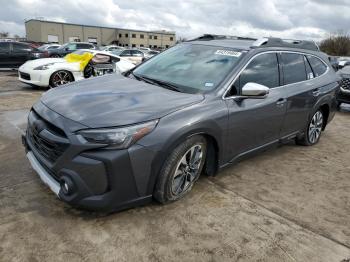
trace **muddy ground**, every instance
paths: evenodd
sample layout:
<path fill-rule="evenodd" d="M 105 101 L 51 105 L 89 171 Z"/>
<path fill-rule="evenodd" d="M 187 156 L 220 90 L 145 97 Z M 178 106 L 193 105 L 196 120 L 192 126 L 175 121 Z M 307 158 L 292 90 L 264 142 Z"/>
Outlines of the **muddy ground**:
<path fill-rule="evenodd" d="M 290 144 L 264 153 L 227 168 L 213 178 L 201 177 L 189 196 L 175 203 L 163 206 L 156 203 L 109 215 L 92 213 L 76 210 L 59 201 L 41 182 L 28 163 L 20 139 L 20 134 L 25 129 L 26 115 L 30 107 L 43 91 L 17 82 L 15 72 L 0 72 L 0 261 L 190 261 L 339 261 L 350 259 L 350 112 L 339 112 L 323 134 L 320 142 L 315 147 L 303 147 Z"/>

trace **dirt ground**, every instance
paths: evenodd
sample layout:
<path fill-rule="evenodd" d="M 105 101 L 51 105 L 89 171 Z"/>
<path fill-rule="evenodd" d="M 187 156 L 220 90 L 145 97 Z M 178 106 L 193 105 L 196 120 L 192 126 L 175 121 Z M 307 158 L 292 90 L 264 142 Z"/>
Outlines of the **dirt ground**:
<path fill-rule="evenodd" d="M 323 134 L 320 142 L 315 147 L 303 147 L 290 144 L 264 153 L 227 168 L 214 178 L 202 177 L 198 182 L 189 196 L 175 203 L 163 206 L 156 203 L 109 215 L 84 212 L 72 208 L 58 200 L 40 180 L 30 167 L 21 144 L 20 135 L 25 128 L 26 116 L 29 108 L 44 90 L 38 90 L 18 82 L 15 72 L 0 72 L 0 261 L 199 261 L 350 261 L 350 194 L 350 112 L 339 112 Z"/>

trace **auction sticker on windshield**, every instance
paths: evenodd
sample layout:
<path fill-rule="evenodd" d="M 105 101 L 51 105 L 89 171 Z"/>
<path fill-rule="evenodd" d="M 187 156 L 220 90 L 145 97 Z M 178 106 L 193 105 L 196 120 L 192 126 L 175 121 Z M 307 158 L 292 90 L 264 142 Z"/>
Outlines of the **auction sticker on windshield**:
<path fill-rule="evenodd" d="M 217 55 L 231 56 L 235 57 L 239 57 L 241 54 L 241 52 L 239 52 L 228 50 L 218 50 L 214 53 Z"/>

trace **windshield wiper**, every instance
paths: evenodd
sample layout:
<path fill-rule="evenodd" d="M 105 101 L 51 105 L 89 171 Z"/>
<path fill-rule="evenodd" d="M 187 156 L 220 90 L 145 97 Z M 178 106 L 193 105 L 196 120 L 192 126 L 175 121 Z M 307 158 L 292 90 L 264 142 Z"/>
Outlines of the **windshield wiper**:
<path fill-rule="evenodd" d="M 163 81 L 155 79 L 153 79 L 148 77 L 137 75 L 136 75 L 132 73 L 132 74 L 136 79 L 141 80 L 148 83 L 153 84 L 164 87 L 171 90 L 179 92 L 182 92 L 182 90 L 176 85 Z"/>

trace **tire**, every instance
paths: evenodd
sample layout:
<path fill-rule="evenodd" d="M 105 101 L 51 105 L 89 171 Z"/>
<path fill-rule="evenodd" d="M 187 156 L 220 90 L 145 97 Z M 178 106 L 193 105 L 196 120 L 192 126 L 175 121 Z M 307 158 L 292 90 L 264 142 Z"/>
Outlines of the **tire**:
<path fill-rule="evenodd" d="M 50 88 L 54 88 L 61 85 L 69 83 L 74 81 L 73 75 L 68 71 L 64 70 L 60 70 L 55 72 L 50 76 L 49 85 Z"/>
<path fill-rule="evenodd" d="M 325 118 L 323 113 L 322 110 L 318 109 L 312 116 L 308 124 L 307 128 L 303 137 L 297 139 L 297 144 L 308 146 L 311 146 L 317 144 L 321 136 Z"/>
<path fill-rule="evenodd" d="M 61 56 L 57 54 L 54 54 L 49 57 L 51 58 L 60 58 Z"/>
<path fill-rule="evenodd" d="M 190 191 L 202 172 L 206 157 L 207 147 L 207 140 L 202 136 L 194 136 L 189 138 L 175 148 L 166 160 L 160 172 L 153 196 L 158 201 L 163 204 L 175 201 L 185 196 Z M 191 156 L 197 156 L 190 161 Z M 192 163 L 192 167 L 190 167 L 190 162 Z M 198 161 L 194 161 L 196 157 Z"/>

